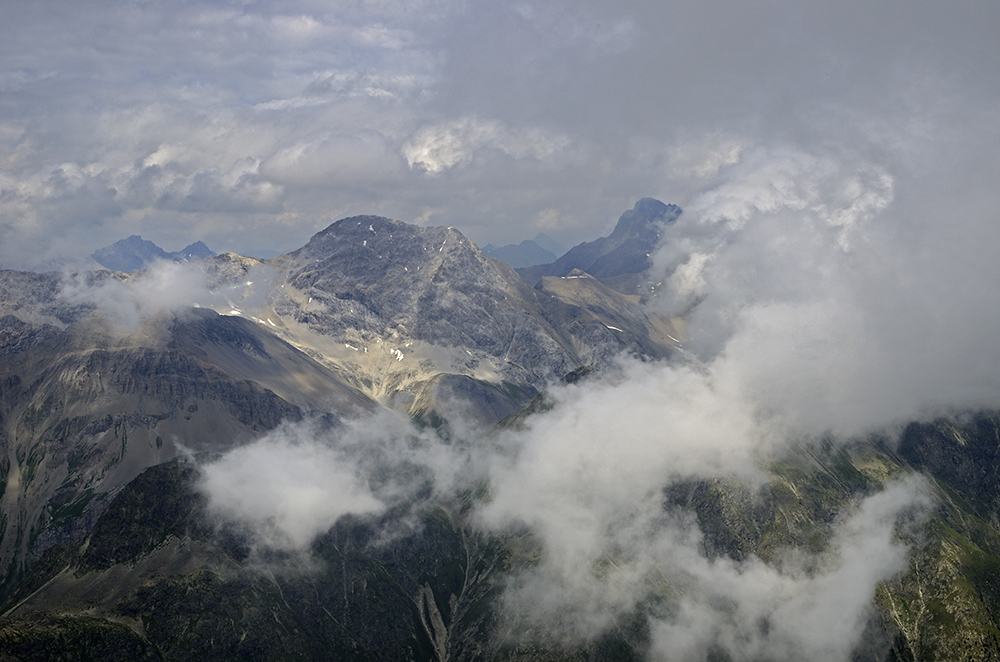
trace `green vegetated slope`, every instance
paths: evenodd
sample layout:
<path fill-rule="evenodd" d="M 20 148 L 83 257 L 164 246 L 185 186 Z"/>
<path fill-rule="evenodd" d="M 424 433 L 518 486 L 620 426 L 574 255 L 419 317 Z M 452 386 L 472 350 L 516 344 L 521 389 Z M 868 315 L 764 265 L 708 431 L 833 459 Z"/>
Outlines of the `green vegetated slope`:
<path fill-rule="evenodd" d="M 344 518 L 301 555 L 254 549 L 243 531 L 220 526 L 206 515 L 204 498 L 195 488 L 198 471 L 195 463 L 177 461 L 148 469 L 116 495 L 86 539 L 50 549 L 12 593 L 0 624 L 0 658 L 15 660 L 45 660 L 85 651 L 90 659 L 445 660 L 620 660 L 640 657 L 649 637 L 643 606 L 601 637 L 587 643 L 569 644 L 534 637 L 529 644 L 514 640 L 501 625 L 499 596 L 506 578 L 536 561 L 539 550 L 525 531 L 489 536 L 476 532 L 467 519 L 469 509 L 489 491 L 442 503 L 428 498 L 376 519 Z M 843 446 L 802 446 L 770 468 L 771 479 L 760 491 L 727 481 L 693 481 L 672 486 L 664 495 L 664 508 L 693 512 L 703 533 L 703 551 L 707 556 L 773 561 L 790 547 L 820 553 L 829 545 L 833 523 L 864 496 L 880 491 L 887 481 L 917 470 L 929 476 L 936 502 L 918 527 L 900 528 L 897 535 L 910 546 L 909 571 L 879 586 L 865 642 L 856 658 L 894 660 L 988 660 L 1000 657 L 1000 537 L 996 521 L 1000 510 L 994 462 L 1000 418 L 995 413 L 908 427 L 899 444 L 880 439 Z"/>

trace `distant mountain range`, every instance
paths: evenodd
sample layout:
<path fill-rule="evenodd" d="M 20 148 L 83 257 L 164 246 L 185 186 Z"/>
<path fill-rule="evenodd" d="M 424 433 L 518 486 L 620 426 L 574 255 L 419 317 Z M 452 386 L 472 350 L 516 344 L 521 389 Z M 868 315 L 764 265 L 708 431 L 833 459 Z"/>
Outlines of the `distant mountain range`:
<path fill-rule="evenodd" d="M 551 262 L 564 253 L 565 249 L 557 242 L 543 233 L 539 233 L 534 239 L 525 240 L 517 244 L 511 244 L 497 247 L 492 244 L 488 244 L 481 249 L 484 255 L 503 261 L 515 268 L 531 266 Z"/>
<path fill-rule="evenodd" d="M 162 260 L 181 262 L 185 262 L 204 259 L 216 255 L 203 242 L 199 241 L 191 244 L 179 251 L 168 253 L 151 241 L 142 239 L 140 235 L 132 235 L 124 239 L 120 240 L 109 246 L 97 250 L 90 256 L 102 266 L 113 271 L 117 271 L 129 273 L 139 271 L 148 267 L 153 261 Z"/>

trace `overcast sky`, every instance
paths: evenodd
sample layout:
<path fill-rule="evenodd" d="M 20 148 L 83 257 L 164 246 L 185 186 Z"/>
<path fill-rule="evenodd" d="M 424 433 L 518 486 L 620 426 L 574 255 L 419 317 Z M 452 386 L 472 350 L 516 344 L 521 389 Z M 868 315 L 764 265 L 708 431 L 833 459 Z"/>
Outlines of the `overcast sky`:
<path fill-rule="evenodd" d="M 604 234 L 638 197 L 651 196 L 685 206 L 756 149 L 794 149 L 888 173 L 901 206 L 926 204 L 937 211 L 963 205 L 993 223 L 998 177 L 1000 6 L 987 2 L 676 2 L 392 0 L 233 2 L 2 1 L 0 28 L 0 266 L 15 267 L 89 251 L 136 233 L 172 251 L 201 238 L 214 250 L 264 256 L 297 248 L 330 222 L 350 214 L 374 213 L 428 225 L 454 225 L 480 244 L 515 242 L 543 231 L 568 245 Z"/>

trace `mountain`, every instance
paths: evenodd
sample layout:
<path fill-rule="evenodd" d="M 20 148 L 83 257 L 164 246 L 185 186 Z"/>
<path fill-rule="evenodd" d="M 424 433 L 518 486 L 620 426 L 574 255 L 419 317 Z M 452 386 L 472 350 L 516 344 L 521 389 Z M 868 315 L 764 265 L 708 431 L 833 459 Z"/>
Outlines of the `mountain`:
<path fill-rule="evenodd" d="M 545 385 L 582 365 L 605 366 L 622 351 L 649 356 L 665 356 L 674 344 L 661 331 L 668 323 L 647 318 L 638 311 L 638 301 L 622 299 L 619 304 L 645 320 L 626 333 L 588 313 L 586 300 L 567 301 L 547 290 L 532 288 L 508 265 L 488 257 L 454 228 L 425 228 L 371 215 L 342 219 L 312 237 L 304 247 L 265 263 L 272 274 L 264 308 L 243 313 L 271 322 L 276 333 L 343 374 L 353 375 L 355 386 L 376 400 L 418 416 L 440 415 L 437 404 L 445 403 L 435 375 L 451 375 L 448 392 L 487 394 L 473 382 L 494 384 L 500 389 L 482 401 L 467 401 L 490 425 L 518 408 Z M 248 280 L 252 264 L 218 277 L 238 289 Z M 210 269 L 219 264 L 233 265 L 233 257 L 221 256 L 206 262 Z M 263 298 L 252 284 L 242 296 L 247 300 Z M 500 409 L 494 396 L 509 400 Z"/>
<path fill-rule="evenodd" d="M 501 593 L 509 578 L 538 564 L 540 551 L 522 530 L 484 535 L 470 516 L 469 504 L 488 495 L 466 495 L 465 500 L 437 500 L 426 493 L 408 508 L 372 518 L 343 518 L 309 547 L 307 567 L 293 559 L 254 557 L 251 542 L 238 527 L 219 527 L 207 511 L 205 495 L 197 489 L 198 464 L 175 460 L 146 470 L 115 495 L 82 540 L 50 549 L 33 567 L 7 602 L 0 629 L 4 651 L 22 661 L 88 654 L 91 659 L 265 659 L 356 660 L 390 659 L 603 660 L 642 659 L 652 637 L 646 623 L 683 596 L 684 586 L 665 585 L 662 597 L 643 600 L 599 636 L 581 640 L 545 637 L 537 630 L 526 640 L 513 635 L 503 619 Z M 943 465 L 929 472 L 939 502 L 928 521 L 917 530 L 900 529 L 896 535 L 914 548 L 909 572 L 881 584 L 852 660 L 987 660 L 1000 653 L 997 624 L 1000 538 L 993 527 L 952 491 L 968 483 L 945 475 L 956 470 Z M 830 543 L 831 524 L 859 498 L 880 491 L 891 478 L 916 468 L 884 441 L 867 440 L 839 449 L 802 445 L 768 466 L 766 483 L 754 489 L 738 480 L 697 480 L 676 484 L 662 496 L 665 513 L 688 513 L 703 531 L 703 552 L 718 565 L 736 564 L 755 558 L 780 565 L 788 549 L 822 549 Z M 945 420 L 905 432 L 911 447 L 946 439 L 942 453 L 962 466 L 995 443 L 998 415 L 992 412 L 967 425 Z M 988 495 L 975 491 L 965 494 L 978 500 Z"/>
<path fill-rule="evenodd" d="M 520 408 L 549 383 L 582 365 L 607 366 L 622 352 L 661 358 L 672 351 L 664 321 L 644 316 L 636 301 L 613 293 L 568 295 L 558 287 L 531 289 L 507 264 L 488 258 L 454 228 L 424 228 L 384 218 L 369 216 L 344 219 L 319 232 L 302 248 L 269 261 L 228 254 L 207 258 L 199 267 L 224 298 L 225 305 L 165 312 L 123 329 L 84 297 L 65 297 L 62 275 L 0 271 L 0 461 L 5 489 L 0 500 L 0 584 L 6 592 L 46 548 L 78 540 L 96 521 L 112 496 L 145 469 L 190 453 L 220 452 L 245 443 L 285 421 L 316 415 L 331 424 L 342 418 L 389 407 L 445 434 L 455 419 L 487 428 Z M 73 288 L 99 292 L 108 282 L 126 287 L 144 275 L 102 271 L 76 277 Z"/>
<path fill-rule="evenodd" d="M 557 434 L 560 449 L 582 444 L 581 420 L 559 428 L 547 416 L 588 391 L 590 380 L 622 380 L 618 357 L 631 353 L 642 371 L 683 355 L 674 321 L 655 316 L 632 294 L 610 285 L 641 275 L 636 257 L 680 211 L 647 198 L 623 215 L 612 235 L 569 251 L 582 266 L 540 275 L 530 286 L 511 266 L 485 255 L 454 228 L 428 228 L 370 215 L 336 220 L 299 249 L 268 261 L 226 253 L 197 264 L 214 293 L 215 308 L 178 308 L 123 326 L 96 305 L 103 297 L 66 296 L 68 282 L 59 274 L 0 271 L 0 659 L 187 660 L 624 660 L 655 659 L 664 622 L 691 606 L 736 622 L 746 604 L 728 583 L 706 601 L 683 560 L 670 553 L 649 577 L 639 574 L 634 541 L 624 539 L 582 571 L 619 607 L 613 618 L 589 622 L 578 637 L 517 607 L 510 591 L 550 599 L 534 580 L 550 554 L 531 520 L 485 527 L 483 511 L 500 497 L 492 479 L 451 466 L 459 486 L 437 479 L 440 467 L 486 455 L 502 474 L 513 458 L 542 472 L 550 465 L 517 435 Z M 741 583 L 780 577 L 782 594 L 763 598 L 769 604 L 809 590 L 844 576 L 842 598 L 855 587 L 842 548 L 860 534 L 843 523 L 902 478 L 920 479 L 928 502 L 879 527 L 906 555 L 899 573 L 879 583 L 858 621 L 856 646 L 838 660 L 1000 660 L 1000 412 L 977 411 L 901 426 L 895 433 L 837 442 L 806 439 L 764 456 L 748 475 L 673 478 L 646 496 L 656 516 L 649 526 L 680 527 L 705 573 L 726 569 Z M 332 466 L 320 465 L 320 483 L 337 483 L 337 468 L 372 467 L 368 486 L 386 496 L 385 509 L 340 516 L 301 549 L 268 546 L 248 523 L 213 512 L 204 481 L 214 462 L 294 429 L 323 440 L 334 433 L 349 436 L 370 419 L 379 428 L 353 445 L 336 446 Z M 568 468 L 576 480 L 546 499 L 572 498 L 633 442 L 636 426 L 608 402 L 614 432 L 602 440 L 602 454 Z M 750 645 L 798 617 L 774 608 L 737 631 L 738 640 L 706 649 L 704 659 L 740 659 L 734 650 L 773 659 Z M 69 289 L 122 292 L 145 276 L 106 270 L 76 275 Z M 269 495 L 272 466 L 249 463 L 240 486 Z M 298 482 L 290 518 L 310 509 L 312 485 Z M 690 622 L 677 635 L 701 636 L 713 626 Z M 568 533 L 588 536 L 587 521 L 564 521 Z M 279 465 L 297 450 L 292 443 L 268 459 Z M 642 589 L 632 601 L 618 594 L 623 585 Z M 564 575 L 562 589 L 574 591 L 578 578 Z M 667 425 L 657 443 L 672 444 Z M 620 475 L 624 495 L 634 476 Z M 836 602 L 837 619 L 852 610 Z M 795 648 L 774 655 L 794 659 Z"/>
<path fill-rule="evenodd" d="M 610 287 L 626 294 L 637 294 L 643 275 L 651 265 L 649 257 L 659 242 L 663 226 L 675 221 L 682 211 L 678 206 L 665 204 L 652 198 L 643 198 L 638 201 L 632 209 L 623 213 L 611 234 L 593 241 L 577 245 L 551 263 L 521 268 L 517 271 L 528 283 L 535 284 L 544 276 L 566 276 L 575 268 L 599 279 Z"/>
<path fill-rule="evenodd" d="M 31 322 L 9 312 L 25 309 L 6 298 L 8 314 L 0 315 L 0 482 L 0 554 L 3 586 L 22 573 L 32 557 L 52 545 L 76 539 L 98 516 L 108 497 L 146 468 L 198 450 L 220 452 L 246 442 L 286 420 L 297 420 L 311 412 L 350 417 L 376 408 L 376 404 L 323 365 L 250 321 L 200 308 L 154 317 L 127 333 L 114 328 L 99 312 L 83 306 L 62 308 L 51 302 L 52 316 L 42 304 Z M 43 301 L 58 291 L 58 276 L 6 273 L 5 280 L 25 297 Z"/>
<path fill-rule="evenodd" d="M 19 660 L 63 659 L 240 660 L 300 659 L 305 660 L 479 659 L 501 648 L 494 635 L 496 579 L 512 556 L 501 540 L 487 539 L 464 529 L 460 512 L 437 507 L 421 515 L 418 528 L 410 528 L 397 513 L 374 521 L 342 520 L 317 544 L 312 570 L 269 574 L 254 568 L 247 540 L 238 529 L 219 530 L 206 512 L 205 497 L 196 489 L 197 469 L 192 463 L 171 462 L 147 470 L 116 495 L 85 540 L 52 551 L 39 562 L 9 603 L 15 605 L 0 622 L 0 643 L 5 654 Z M 372 545 L 381 530 L 398 529 L 391 539 Z"/>
<path fill-rule="evenodd" d="M 566 248 L 554 239 L 544 233 L 540 232 L 532 239 L 535 243 L 545 250 L 553 254 L 554 258 L 557 258 L 566 252 Z"/>
<path fill-rule="evenodd" d="M 166 260 L 180 262 L 204 259 L 215 255 L 205 244 L 200 241 L 191 244 L 180 251 L 168 253 L 151 241 L 144 240 L 138 235 L 132 235 L 127 238 L 118 241 L 111 245 L 97 250 L 90 256 L 97 262 L 104 267 L 113 271 L 130 272 L 140 271 L 156 260 Z"/>
<path fill-rule="evenodd" d="M 483 253 L 488 256 L 502 261 L 515 268 L 524 267 L 547 263 L 556 259 L 556 255 L 543 247 L 533 240 L 525 240 L 518 244 L 513 244 L 497 247 L 490 244 L 482 249 Z"/>
<path fill-rule="evenodd" d="M 197 241 L 176 252 L 167 254 L 170 258 L 176 261 L 193 261 L 206 259 L 215 255 L 202 241 Z"/>

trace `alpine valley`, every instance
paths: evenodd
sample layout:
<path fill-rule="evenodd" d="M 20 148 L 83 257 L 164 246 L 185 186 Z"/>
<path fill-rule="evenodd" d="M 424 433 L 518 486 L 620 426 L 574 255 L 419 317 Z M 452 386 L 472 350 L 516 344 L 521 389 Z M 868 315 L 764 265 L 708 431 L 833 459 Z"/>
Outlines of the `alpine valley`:
<path fill-rule="evenodd" d="M 595 381 L 619 379 L 627 362 L 641 366 L 688 362 L 684 318 L 667 318 L 648 305 L 650 255 L 682 210 L 647 197 L 623 214 L 609 236 L 574 247 L 552 263 L 518 268 L 487 256 L 454 228 L 418 226 L 372 215 L 339 219 L 297 250 L 269 260 L 206 251 L 132 273 L 104 270 L 71 274 L 2 271 L 0 279 L 0 660 L 623 660 L 664 658 L 662 623 L 681 623 L 696 582 L 690 574 L 629 572 L 639 566 L 625 543 L 584 568 L 589 580 L 612 594 L 623 576 L 636 576 L 629 595 L 584 624 L 525 606 L 518 598 L 553 554 L 531 519 L 490 526 L 484 513 L 500 498 L 487 470 L 519 452 L 505 443 L 528 430 L 545 430 L 545 420 Z M 795 578 L 821 576 L 858 507 L 905 479 L 926 481 L 927 503 L 888 525 L 894 547 L 905 550 L 905 564 L 877 580 L 863 602 L 844 660 L 995 660 L 1000 653 L 1000 412 L 969 411 L 846 442 L 802 440 L 756 467 L 757 477 L 665 477 L 654 499 L 665 527 L 684 522 L 706 567 L 775 572 L 795 565 Z M 331 453 L 345 466 L 328 477 L 347 486 L 316 499 L 304 493 L 290 512 L 268 511 L 268 467 L 239 466 L 240 489 L 264 496 L 259 503 L 221 508 L 210 483 L 237 451 L 303 434 L 331 440 Z M 704 659 L 791 659 L 796 647 L 754 648 L 754 642 L 777 640 L 782 625 L 771 618 L 753 620 L 741 639 L 706 633 Z M 710 609 L 735 623 L 742 618 L 739 603 L 718 599 Z M 323 514 L 303 530 L 292 527 L 314 507 Z M 626 432 L 605 441 L 609 448 L 629 446 Z M 304 471 L 324 466 L 322 453 L 305 462 Z M 287 456 L 302 449 L 287 442 Z"/>

